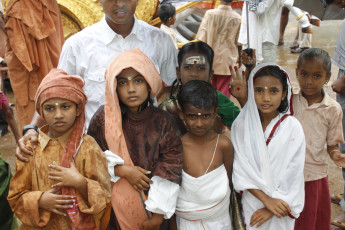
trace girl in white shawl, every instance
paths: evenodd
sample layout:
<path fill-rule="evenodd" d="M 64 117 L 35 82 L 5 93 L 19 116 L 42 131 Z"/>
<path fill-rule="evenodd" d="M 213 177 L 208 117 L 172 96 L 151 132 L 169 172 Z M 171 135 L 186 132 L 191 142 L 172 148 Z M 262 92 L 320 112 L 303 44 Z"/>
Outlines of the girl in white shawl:
<path fill-rule="evenodd" d="M 236 191 L 243 192 L 242 197 L 243 210 L 247 229 L 265 229 L 276 230 L 293 229 L 295 220 L 303 209 L 304 203 L 304 180 L 303 171 L 305 156 L 305 139 L 303 130 L 298 120 L 291 116 L 292 112 L 291 103 L 292 96 L 290 80 L 287 74 L 280 66 L 265 63 L 257 66 L 252 72 L 248 81 L 248 101 L 232 126 L 231 131 L 231 138 L 233 142 L 235 153 L 233 168 L 233 184 Z"/>

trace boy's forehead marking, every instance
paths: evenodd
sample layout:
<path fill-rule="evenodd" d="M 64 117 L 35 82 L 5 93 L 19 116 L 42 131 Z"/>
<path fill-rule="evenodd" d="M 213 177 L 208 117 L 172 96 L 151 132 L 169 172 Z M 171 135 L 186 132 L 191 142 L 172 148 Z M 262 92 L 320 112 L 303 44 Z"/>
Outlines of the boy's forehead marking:
<path fill-rule="evenodd" d="M 193 56 L 186 58 L 186 59 L 185 63 L 187 64 L 194 65 L 192 64 L 196 65 L 194 64 L 204 65 L 206 64 L 206 60 L 205 57 L 201 56 Z"/>

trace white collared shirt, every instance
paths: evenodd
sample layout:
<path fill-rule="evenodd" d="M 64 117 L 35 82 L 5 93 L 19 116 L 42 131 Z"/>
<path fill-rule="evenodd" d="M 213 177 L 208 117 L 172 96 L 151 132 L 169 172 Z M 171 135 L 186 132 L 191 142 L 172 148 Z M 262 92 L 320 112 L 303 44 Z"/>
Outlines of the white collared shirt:
<path fill-rule="evenodd" d="M 86 117 L 86 126 L 87 128 L 93 115 L 100 106 L 104 104 L 105 81 L 104 76 L 108 63 L 117 55 L 124 51 L 139 48 L 149 57 L 156 67 L 166 85 L 171 85 L 176 78 L 177 52 L 170 37 L 158 28 L 151 26 L 145 22 L 135 19 L 134 25 L 130 34 L 125 39 L 120 35 L 115 33 L 109 26 L 104 18 L 100 22 L 88 27 L 67 39 L 62 49 L 60 58 L 58 68 L 65 71 L 70 75 L 80 75 L 85 81 L 84 91 L 89 98 L 85 107 Z"/>

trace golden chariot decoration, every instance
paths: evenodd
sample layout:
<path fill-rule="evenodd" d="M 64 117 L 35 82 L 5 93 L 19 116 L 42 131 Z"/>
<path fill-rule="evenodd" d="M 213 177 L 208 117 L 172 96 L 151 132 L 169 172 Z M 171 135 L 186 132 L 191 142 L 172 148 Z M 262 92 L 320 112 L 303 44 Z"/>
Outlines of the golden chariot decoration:
<path fill-rule="evenodd" d="M 57 0 L 61 11 L 64 32 L 65 38 L 67 38 L 86 27 L 91 25 L 101 20 L 104 15 L 103 10 L 98 0 Z M 135 14 L 137 18 L 145 21 L 153 25 L 156 25 L 160 23 L 159 18 L 155 18 L 157 8 L 159 4 L 159 0 L 138 0 L 138 5 Z M 200 2 L 187 2 L 183 7 L 176 10 L 179 12 L 194 6 Z M 220 0 L 215 1 L 202 1 L 208 4 L 212 3 L 214 7 L 219 5 Z M 6 5 L 10 0 L 2 0 L 3 5 L 6 12 Z"/>

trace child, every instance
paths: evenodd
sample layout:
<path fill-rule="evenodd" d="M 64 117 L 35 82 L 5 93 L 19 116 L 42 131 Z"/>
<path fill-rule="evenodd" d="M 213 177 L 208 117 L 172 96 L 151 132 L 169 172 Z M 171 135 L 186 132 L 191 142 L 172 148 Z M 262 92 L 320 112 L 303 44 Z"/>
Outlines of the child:
<path fill-rule="evenodd" d="M 233 142 L 235 153 L 233 168 L 233 183 L 235 190 L 243 192 L 242 202 L 245 221 L 248 229 L 270 229 L 293 230 L 295 219 L 298 217 L 303 208 L 304 200 L 304 191 L 303 170 L 305 154 L 305 140 L 302 127 L 295 117 L 290 116 L 291 94 L 291 87 L 287 73 L 277 65 L 262 64 L 255 67 L 250 76 L 248 82 L 248 100 L 232 127 L 231 138 Z"/>
<path fill-rule="evenodd" d="M 111 61 L 106 71 L 106 80 L 105 103 L 104 107 L 100 107 L 92 119 L 89 128 L 89 134 L 93 135 L 104 150 L 111 150 L 106 152 L 112 184 L 112 205 L 114 212 L 108 228 L 115 229 L 167 229 L 167 221 L 163 222 L 163 217 L 168 220 L 175 211 L 176 203 L 183 164 L 182 151 L 182 143 L 176 125 L 168 113 L 152 106 L 152 99 L 158 92 L 162 84 L 161 78 L 154 65 L 147 56 L 138 49 L 123 52 Z"/>
<path fill-rule="evenodd" d="M 158 15 L 162 22 L 160 29 L 161 29 L 169 35 L 172 39 L 176 49 L 178 49 L 178 47 L 176 35 L 175 33 L 170 27 L 174 25 L 176 20 L 176 8 L 170 3 L 162 3 L 164 4 L 160 4 L 158 8 Z"/>
<path fill-rule="evenodd" d="M 241 68 L 240 58 L 242 47 L 238 40 L 241 24 L 241 17 L 231 6 L 233 0 L 220 0 L 220 5 L 215 9 L 207 10 L 200 25 L 196 38 L 201 41 L 205 42 L 212 47 L 215 53 L 215 57 L 213 65 L 214 74 L 212 84 L 217 90 L 229 97 L 228 87 L 227 87 L 232 78 L 230 73 L 229 66 L 234 66 L 238 64 Z"/>
<path fill-rule="evenodd" d="M 178 95 L 178 102 L 181 108 L 180 114 L 188 129 L 188 133 L 182 137 L 184 162 L 182 176 L 182 183 L 177 202 L 176 212 L 178 229 L 231 229 L 231 221 L 229 212 L 230 198 L 230 190 L 233 156 L 233 147 L 228 137 L 215 133 L 211 128 L 212 122 L 217 114 L 217 95 L 216 91 L 211 84 L 198 80 L 192 80 L 184 85 Z"/>
<path fill-rule="evenodd" d="M 178 55 L 177 79 L 174 83 L 171 92 L 170 97 L 158 106 L 167 111 L 173 115 L 179 127 L 181 134 L 185 134 L 187 131 L 185 126 L 179 117 L 177 104 L 176 95 L 179 91 L 181 86 L 191 80 L 201 80 L 207 82 L 212 80 L 213 73 L 212 69 L 214 53 L 211 47 L 202 41 L 194 42 L 188 43 L 181 48 Z M 218 91 L 217 90 L 218 102 L 217 107 L 219 108 L 218 113 L 218 117 L 214 120 L 213 130 L 219 133 L 227 130 L 227 127 L 231 127 L 232 123 L 240 112 L 239 108 L 233 104 L 228 97 Z M 222 124 L 224 125 L 223 130 L 222 129 Z"/>
<path fill-rule="evenodd" d="M 327 52 L 323 50 L 315 48 L 311 48 L 302 52 L 298 59 L 296 73 L 300 88 L 300 93 L 294 96 L 294 116 L 301 122 L 306 138 L 307 145 L 304 171 L 305 187 L 305 206 L 300 216 L 296 221 L 295 230 L 310 229 L 320 229 L 325 230 L 330 229 L 331 219 L 330 195 L 329 190 L 327 172 L 328 168 L 327 159 L 328 154 L 337 166 L 345 167 L 345 155 L 342 155 L 338 146 L 339 143 L 344 143 L 343 139 L 342 120 L 343 113 L 340 105 L 323 90 L 323 86 L 329 81 L 331 74 L 331 60 Z"/>
<path fill-rule="evenodd" d="M 84 108 L 87 98 L 83 90 L 84 81 L 78 76 L 70 76 L 61 70 L 53 69 L 42 81 L 36 93 L 35 100 L 36 110 L 45 120 L 47 124 L 39 130 L 38 145 L 28 163 L 17 160 L 17 171 L 11 181 L 8 199 L 12 209 L 22 222 L 21 229 L 100 229 L 100 220 L 103 215 L 106 205 L 110 199 L 110 189 L 109 176 L 107 172 L 107 163 L 102 151 L 93 139 L 84 133 L 84 127 L 85 117 Z"/>

